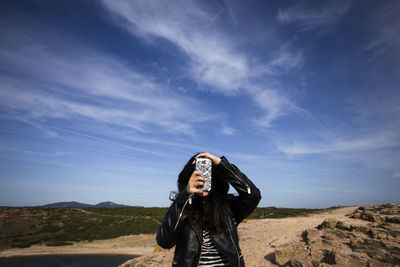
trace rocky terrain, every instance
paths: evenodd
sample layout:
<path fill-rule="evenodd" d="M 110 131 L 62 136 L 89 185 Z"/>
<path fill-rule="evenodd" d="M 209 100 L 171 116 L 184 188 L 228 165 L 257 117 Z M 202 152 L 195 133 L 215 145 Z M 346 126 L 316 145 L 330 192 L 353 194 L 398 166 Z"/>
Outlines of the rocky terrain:
<path fill-rule="evenodd" d="M 398 205 L 388 204 L 389 205 L 363 206 L 359 207 L 355 212 L 349 215 L 349 217 L 355 219 L 351 222 L 345 222 L 332 218 L 325 219 L 317 228 L 310 228 L 302 232 L 300 243 L 292 243 L 281 246 L 276 249 L 271 259 L 279 265 L 296 266 L 324 266 L 328 265 L 351 266 L 391 266 L 400 265 L 400 209 Z M 361 224 L 357 221 L 361 219 L 368 222 L 368 224 Z"/>
<path fill-rule="evenodd" d="M 241 224 L 239 228 L 240 244 L 244 257 L 247 266 L 332 266 L 400 266 L 400 206 L 395 204 L 387 204 L 385 205 L 368 205 L 356 207 L 347 207 L 305 217 L 251 220 Z M 163 250 L 157 248 L 151 255 L 143 256 L 129 261 L 120 266 L 128 267 L 133 266 L 171 266 L 173 250 Z"/>

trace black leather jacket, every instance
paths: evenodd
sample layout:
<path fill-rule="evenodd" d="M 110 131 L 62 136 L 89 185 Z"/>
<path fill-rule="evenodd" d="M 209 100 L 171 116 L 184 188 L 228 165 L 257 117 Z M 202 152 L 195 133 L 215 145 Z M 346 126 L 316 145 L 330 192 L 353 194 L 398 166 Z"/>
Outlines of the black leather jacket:
<path fill-rule="evenodd" d="M 238 224 L 252 212 L 256 207 L 261 199 L 261 195 L 259 190 L 237 167 L 230 163 L 225 157 L 221 157 L 221 162 L 217 166 L 218 170 L 236 190 L 239 195 L 237 196 L 229 195 L 228 201 L 233 215 L 226 215 L 226 223 L 228 227 L 228 231 L 219 233 L 211 233 L 211 237 L 219 250 L 229 261 L 231 266 L 244 267 L 244 261 L 239 246 L 237 228 Z M 188 219 L 193 211 L 190 202 L 191 196 L 185 191 L 179 194 L 170 207 L 158 231 L 156 238 L 157 242 L 161 247 L 169 249 L 176 245 L 172 266 L 197 266 L 200 257 L 202 240 L 202 228 L 195 224 L 189 223 Z"/>

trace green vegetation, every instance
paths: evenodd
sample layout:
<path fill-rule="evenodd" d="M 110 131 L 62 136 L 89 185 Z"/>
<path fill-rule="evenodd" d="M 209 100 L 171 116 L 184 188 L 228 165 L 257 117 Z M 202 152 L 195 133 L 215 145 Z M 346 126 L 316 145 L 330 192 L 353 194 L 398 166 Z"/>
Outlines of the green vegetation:
<path fill-rule="evenodd" d="M 256 210 L 247 218 L 250 219 L 274 218 L 298 217 L 299 216 L 309 216 L 307 215 L 318 213 L 337 208 L 341 207 L 340 206 L 338 207 L 333 207 L 326 209 L 304 209 L 284 208 L 268 207 L 256 208 Z"/>
<path fill-rule="evenodd" d="M 72 244 L 74 243 L 70 242 L 55 241 L 53 242 L 46 243 L 46 246 L 59 246 L 74 245 Z"/>
<path fill-rule="evenodd" d="M 28 247 L 34 244 L 43 243 L 51 246 L 64 244 L 73 241 L 93 240 L 114 238 L 119 236 L 135 234 L 152 234 L 156 232 L 168 208 L 148 208 L 126 207 L 124 208 L 15 208 L 9 208 L 0 211 L 1 218 L 0 221 L 0 249 L 4 249 L 8 247 L 16 247 L 21 248 Z"/>
<path fill-rule="evenodd" d="M 121 208 L 9 208 L 0 210 L 0 250 L 11 247 L 25 248 L 35 244 L 44 244 L 51 246 L 69 245 L 73 241 L 77 242 L 86 240 L 90 241 L 94 240 L 115 238 L 119 236 L 137 234 L 152 234 L 156 233 L 168 208 L 153 208 L 123 207 Z M 326 210 L 310 209 L 295 209 L 268 207 L 266 208 L 257 208 L 247 219 L 275 218 L 280 218 L 298 216 L 302 216 Z"/>

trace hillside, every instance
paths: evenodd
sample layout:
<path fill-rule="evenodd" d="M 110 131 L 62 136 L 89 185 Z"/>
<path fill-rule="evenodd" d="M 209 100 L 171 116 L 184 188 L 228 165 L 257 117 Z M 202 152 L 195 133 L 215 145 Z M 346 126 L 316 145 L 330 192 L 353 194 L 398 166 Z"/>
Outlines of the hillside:
<path fill-rule="evenodd" d="M 87 240 L 94 240 L 115 238 L 119 236 L 144 233 L 144 234 L 153 233 L 157 230 L 160 223 L 167 209 L 165 208 L 146 208 L 127 207 L 123 208 L 15 208 L 8 208 L 0 211 L 0 249 L 5 249 L 11 247 L 25 248 L 35 244 L 44 244 L 56 246 L 68 244 L 73 241 L 77 242 Z"/>
<path fill-rule="evenodd" d="M 110 201 L 101 202 L 95 205 L 89 204 L 73 201 L 69 201 L 65 202 L 59 202 L 53 203 L 37 206 L 0 206 L 0 211 L 1 209 L 12 208 L 79 208 L 98 207 L 108 208 L 127 207 L 133 207 L 131 206 L 114 203 Z M 140 206 L 132 206 L 135 207 L 142 207 Z"/>

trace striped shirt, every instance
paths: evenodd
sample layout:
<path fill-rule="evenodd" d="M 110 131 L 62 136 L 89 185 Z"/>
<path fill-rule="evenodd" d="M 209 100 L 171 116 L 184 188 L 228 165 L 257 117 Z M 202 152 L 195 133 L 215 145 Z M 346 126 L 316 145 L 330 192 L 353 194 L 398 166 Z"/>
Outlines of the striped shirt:
<path fill-rule="evenodd" d="M 203 243 L 201 249 L 201 253 L 199 262 L 198 266 L 230 266 L 229 263 L 228 259 L 221 254 L 218 250 L 218 249 L 212 240 L 209 232 L 208 231 L 203 229 Z"/>

